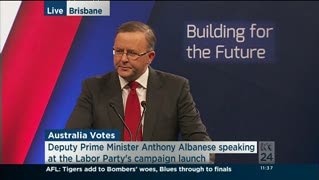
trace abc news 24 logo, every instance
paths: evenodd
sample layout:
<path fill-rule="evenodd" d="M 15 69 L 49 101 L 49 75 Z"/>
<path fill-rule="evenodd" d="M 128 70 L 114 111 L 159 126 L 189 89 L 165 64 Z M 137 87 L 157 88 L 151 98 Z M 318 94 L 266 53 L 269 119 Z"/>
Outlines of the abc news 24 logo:
<path fill-rule="evenodd" d="M 258 159 L 259 157 L 259 164 L 274 164 L 275 162 L 275 142 L 273 141 L 260 141 L 259 144 Z"/>

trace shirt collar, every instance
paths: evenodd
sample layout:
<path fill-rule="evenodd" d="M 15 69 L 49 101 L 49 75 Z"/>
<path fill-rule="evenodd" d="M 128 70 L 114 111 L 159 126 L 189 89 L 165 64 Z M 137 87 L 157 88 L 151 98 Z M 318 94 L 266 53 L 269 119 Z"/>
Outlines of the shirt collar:
<path fill-rule="evenodd" d="M 147 68 L 147 69 L 138 79 L 134 80 L 139 83 L 143 88 L 147 89 L 147 85 L 149 74 L 149 68 Z M 129 82 L 125 80 L 125 79 L 120 76 L 119 77 L 121 88 L 122 90 Z"/>

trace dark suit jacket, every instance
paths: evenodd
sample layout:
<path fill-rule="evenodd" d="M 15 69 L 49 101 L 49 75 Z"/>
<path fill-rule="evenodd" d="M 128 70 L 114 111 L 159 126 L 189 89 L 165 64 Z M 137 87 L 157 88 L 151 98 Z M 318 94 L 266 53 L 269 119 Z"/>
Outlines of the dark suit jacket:
<path fill-rule="evenodd" d="M 179 132 L 181 132 L 182 141 L 193 140 L 197 141 L 210 140 L 205 127 L 201 121 L 199 113 L 195 107 L 190 91 L 188 80 L 182 77 L 149 68 L 149 75 L 146 98 L 147 109 L 145 115 L 143 131 L 143 141 L 174 141 L 178 140 Z M 96 77 L 90 78 L 84 81 L 82 87 L 82 91 L 75 108 L 70 117 L 65 128 L 74 129 L 84 129 L 88 128 L 99 129 L 119 129 L 123 137 L 123 123 L 109 104 L 113 103 L 120 115 L 124 118 L 124 112 L 121 88 L 117 72 L 113 71 L 101 77 Z"/>

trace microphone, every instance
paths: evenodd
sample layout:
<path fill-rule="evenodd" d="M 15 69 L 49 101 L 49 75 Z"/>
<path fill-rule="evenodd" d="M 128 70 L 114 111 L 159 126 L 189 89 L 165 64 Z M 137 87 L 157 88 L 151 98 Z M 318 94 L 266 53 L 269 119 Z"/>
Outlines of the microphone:
<path fill-rule="evenodd" d="M 139 124 L 136 132 L 135 141 L 137 141 L 139 132 L 140 129 L 142 124 L 142 120 L 144 116 L 146 109 L 146 101 L 143 101 L 142 100 L 141 105 L 143 108 L 143 110 L 141 118 L 139 122 Z"/>
<path fill-rule="evenodd" d="M 117 115 L 124 125 L 124 126 L 128 132 L 130 137 L 130 141 L 132 141 L 132 134 L 130 130 L 126 124 L 124 120 L 121 116 L 116 109 L 114 105 L 114 103 L 110 103 L 109 105 L 114 111 Z"/>

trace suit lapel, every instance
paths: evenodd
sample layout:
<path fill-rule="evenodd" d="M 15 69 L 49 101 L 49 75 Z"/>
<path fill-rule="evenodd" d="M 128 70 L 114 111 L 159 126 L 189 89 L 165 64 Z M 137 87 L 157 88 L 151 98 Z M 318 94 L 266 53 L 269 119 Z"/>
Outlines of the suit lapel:
<path fill-rule="evenodd" d="M 161 87 L 163 82 L 162 81 L 155 71 L 150 67 L 149 68 L 150 72 L 148 80 L 147 92 L 146 97 L 147 111 L 146 109 L 145 115 L 143 133 L 143 140 L 146 141 L 150 141 L 152 138 L 152 133 L 158 119 L 157 116 L 161 107 L 162 94 L 159 90 Z"/>
<path fill-rule="evenodd" d="M 121 91 L 119 79 L 117 74 L 114 70 L 108 78 L 110 78 L 111 79 L 106 79 L 105 84 L 102 89 L 103 95 L 102 97 L 104 100 L 107 111 L 107 116 L 109 117 L 106 117 L 112 125 L 111 127 L 115 129 L 119 129 L 121 131 L 120 134 L 122 134 L 123 128 L 123 124 L 115 111 L 111 108 L 110 104 L 113 104 L 115 108 L 122 118 L 124 118 L 124 112 L 122 96 L 122 91 Z"/>

